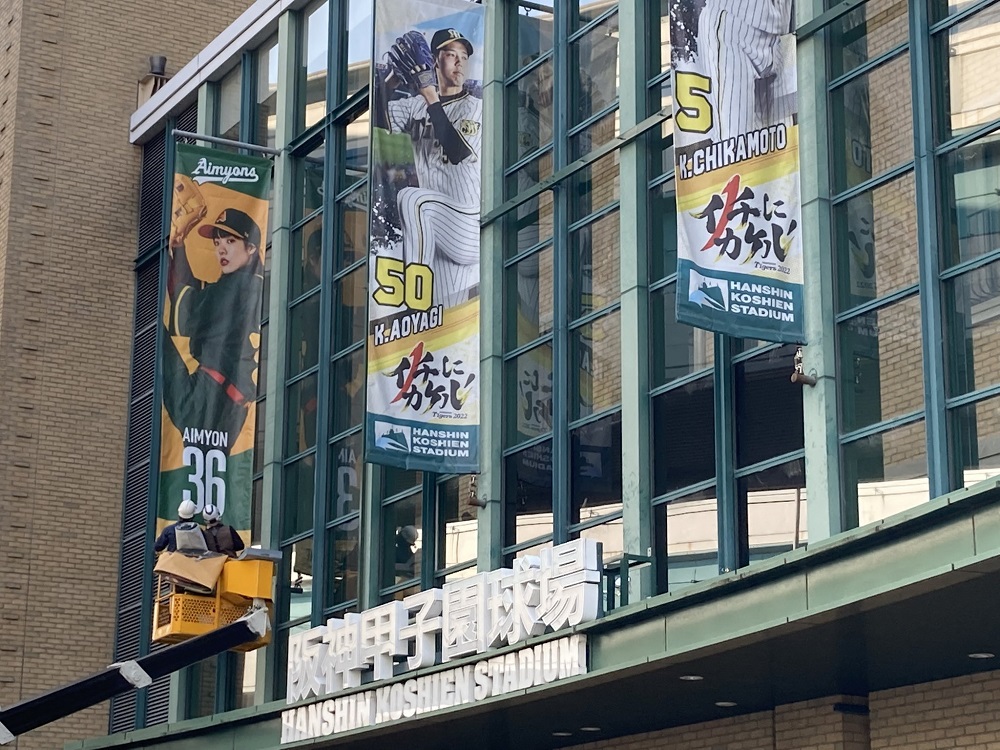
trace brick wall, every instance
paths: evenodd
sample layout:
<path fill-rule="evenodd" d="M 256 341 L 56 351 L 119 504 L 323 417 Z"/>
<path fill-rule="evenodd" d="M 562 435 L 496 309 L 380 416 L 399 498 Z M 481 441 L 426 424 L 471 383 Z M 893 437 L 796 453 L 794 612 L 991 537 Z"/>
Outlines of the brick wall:
<path fill-rule="evenodd" d="M 774 710 L 611 740 L 600 741 L 576 746 L 590 750 L 868 750 L 868 717 L 834 710 L 834 704 L 840 703 L 865 705 L 865 699 L 851 697 L 829 697 L 779 707 Z"/>
<path fill-rule="evenodd" d="M 1000 747 L 1000 713 L 997 708 L 1000 698 L 1000 670 L 875 693 L 870 696 L 871 750 L 887 750 L 891 748 L 906 748 L 910 750 L 933 750 L 939 748 L 964 747 L 988 750 Z"/>
<path fill-rule="evenodd" d="M 147 72 L 149 54 L 167 54 L 169 72 L 177 70 L 250 4 L 249 0 L 222 0 L 202 5 L 172 0 L 148 4 L 106 0 L 75 4 L 60 0 L 0 1 L 0 319 L 0 360 L 4 365 L 0 418 L 0 662 L 0 705 L 7 705 L 103 667 L 111 661 L 118 560 L 121 491 L 131 327 L 139 151 L 128 143 L 128 119 L 136 104 L 136 81 Z M 108 730 L 105 704 L 28 735 L 14 745 L 20 750 L 45 750 Z M 183 17 L 184 24 L 162 22 Z"/>

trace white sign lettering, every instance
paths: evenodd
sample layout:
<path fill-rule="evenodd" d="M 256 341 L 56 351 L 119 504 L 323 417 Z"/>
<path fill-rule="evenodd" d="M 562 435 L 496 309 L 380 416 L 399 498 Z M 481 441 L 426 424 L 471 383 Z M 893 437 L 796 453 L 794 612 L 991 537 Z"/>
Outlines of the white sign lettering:
<path fill-rule="evenodd" d="M 600 612 L 600 546 L 592 539 L 580 539 L 514 560 L 513 569 L 501 569 L 445 584 L 443 588 L 425 591 L 355 614 L 329 619 L 325 625 L 289 636 L 286 699 L 289 704 L 315 697 L 320 699 L 344 689 L 362 686 L 363 681 L 390 680 L 401 663 L 404 671 L 423 668 L 520 642 L 547 632 L 554 632 L 596 619 Z M 409 707 L 458 705 L 487 696 L 517 690 L 529 670 L 534 685 L 547 683 L 543 653 L 537 657 L 510 653 L 466 667 L 385 687 L 370 707 L 358 694 L 284 712 L 282 732 L 299 739 L 335 733 L 340 726 L 355 728 L 366 715 L 372 721 L 383 714 L 377 706 L 398 707 L 404 717 Z"/>
<path fill-rule="evenodd" d="M 450 707 L 471 704 L 484 699 L 551 683 L 587 673 L 586 635 L 576 634 L 528 648 L 405 681 L 285 710 L 282 714 L 281 743 L 313 739 L 411 717 Z"/>

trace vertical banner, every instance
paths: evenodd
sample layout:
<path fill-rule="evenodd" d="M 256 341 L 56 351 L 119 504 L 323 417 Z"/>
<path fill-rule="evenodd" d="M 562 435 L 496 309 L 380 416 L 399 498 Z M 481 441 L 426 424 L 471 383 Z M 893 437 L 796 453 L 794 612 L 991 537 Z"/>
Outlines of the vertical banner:
<path fill-rule="evenodd" d="M 479 471 L 479 404 L 480 161 L 482 130 L 483 6 L 461 0 L 378 0 L 376 4 L 372 101 L 371 186 L 366 461 L 399 467 L 441 473 Z"/>
<path fill-rule="evenodd" d="M 250 541 L 251 488 L 260 339 L 260 322 L 271 163 L 267 160 L 178 143 L 174 176 L 166 292 L 162 322 L 164 327 L 160 357 L 162 376 L 162 416 L 157 533 L 177 518 L 178 504 L 191 499 L 200 514 L 209 503 L 221 510 L 223 523 L 237 528 L 247 545 Z"/>
<path fill-rule="evenodd" d="M 673 75 L 678 254 L 677 320 L 699 327 L 738 337 L 797 343 L 804 342 L 802 287 L 803 283 L 797 119 L 797 92 L 793 0 L 675 0 L 669 9 Z"/>

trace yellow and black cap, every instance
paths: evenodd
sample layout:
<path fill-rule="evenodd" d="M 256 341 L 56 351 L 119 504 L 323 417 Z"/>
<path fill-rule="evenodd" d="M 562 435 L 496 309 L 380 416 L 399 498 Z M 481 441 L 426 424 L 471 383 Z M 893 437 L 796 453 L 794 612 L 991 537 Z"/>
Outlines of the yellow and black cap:
<path fill-rule="evenodd" d="M 213 223 L 199 227 L 198 231 L 201 236 L 209 239 L 213 238 L 217 230 L 237 237 L 259 248 L 261 236 L 260 229 L 255 221 L 247 214 L 236 209 L 225 209 Z"/>
<path fill-rule="evenodd" d="M 437 52 L 448 45 L 454 42 L 461 42 L 466 48 L 468 55 L 472 57 L 474 50 L 472 44 L 461 32 L 454 28 L 448 28 L 436 31 L 433 36 L 430 45 L 433 52 Z"/>

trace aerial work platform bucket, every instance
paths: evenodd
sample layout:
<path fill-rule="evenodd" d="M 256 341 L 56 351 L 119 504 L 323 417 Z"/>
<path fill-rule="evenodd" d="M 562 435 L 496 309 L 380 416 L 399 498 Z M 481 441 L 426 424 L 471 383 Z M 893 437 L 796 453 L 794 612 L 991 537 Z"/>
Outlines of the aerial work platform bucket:
<path fill-rule="evenodd" d="M 193 590 L 177 582 L 176 576 L 167 570 L 169 565 L 157 565 L 157 593 L 154 605 L 152 639 L 153 643 L 174 644 L 207 633 L 234 622 L 253 609 L 267 608 L 270 616 L 273 612 L 273 599 L 272 590 L 277 554 L 269 550 L 248 549 L 240 559 L 226 559 L 211 594 Z M 263 637 L 232 649 L 242 652 L 255 650 L 270 643 L 271 633 L 270 628 Z M 184 565 L 198 567 L 198 558 L 186 558 Z"/>

